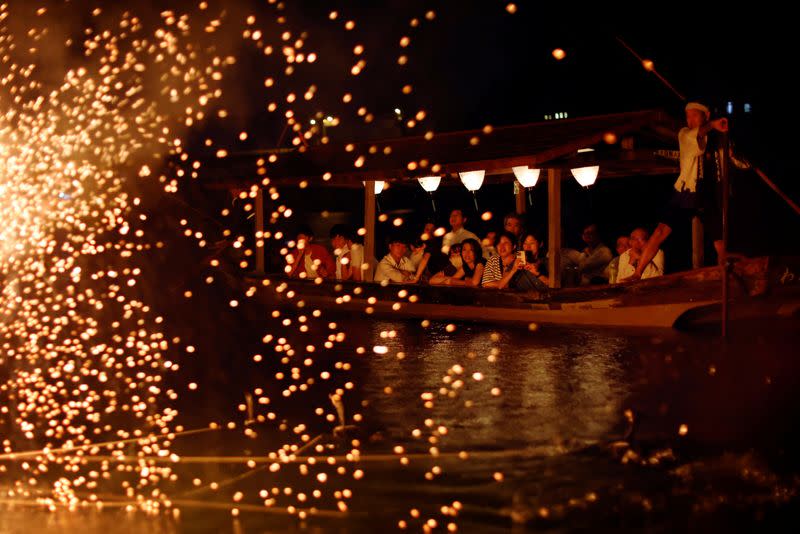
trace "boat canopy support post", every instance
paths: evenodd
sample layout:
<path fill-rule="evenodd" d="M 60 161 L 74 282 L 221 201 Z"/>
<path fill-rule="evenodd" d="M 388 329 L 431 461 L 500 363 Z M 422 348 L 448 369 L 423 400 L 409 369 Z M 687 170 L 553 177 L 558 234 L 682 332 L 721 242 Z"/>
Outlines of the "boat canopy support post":
<path fill-rule="evenodd" d="M 526 195 L 526 189 L 520 185 L 518 181 L 514 180 L 513 184 L 514 188 L 515 197 L 516 205 L 516 212 L 521 215 L 525 213 L 527 208 Z"/>
<path fill-rule="evenodd" d="M 702 221 L 697 215 L 692 218 L 692 268 L 697 269 L 704 266 L 704 229 Z"/>
<path fill-rule="evenodd" d="M 255 270 L 257 274 L 265 274 L 265 242 L 264 235 L 265 229 L 264 202 L 263 187 L 258 187 L 255 201 Z"/>
<path fill-rule="evenodd" d="M 364 242 L 364 261 L 368 267 L 363 273 L 363 281 L 373 281 L 373 270 L 376 264 L 375 257 L 375 236 L 376 201 L 374 181 L 370 180 L 365 182 L 364 211 L 364 227 L 365 231 Z"/>
<path fill-rule="evenodd" d="M 547 169 L 548 191 L 548 269 L 551 288 L 559 288 L 561 284 L 560 257 L 562 238 L 561 215 L 561 169 Z"/>

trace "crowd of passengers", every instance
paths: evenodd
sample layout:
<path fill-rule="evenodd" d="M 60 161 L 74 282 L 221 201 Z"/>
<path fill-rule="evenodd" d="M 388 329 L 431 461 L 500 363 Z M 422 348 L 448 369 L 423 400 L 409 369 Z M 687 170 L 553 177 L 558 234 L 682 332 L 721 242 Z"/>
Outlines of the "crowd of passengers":
<path fill-rule="evenodd" d="M 523 217 L 515 212 L 505 216 L 502 231 L 489 231 L 482 238 L 466 228 L 467 220 L 462 209 L 454 209 L 449 214 L 449 232 L 429 222 L 410 241 L 398 232 L 387 239 L 388 251 L 378 263 L 373 274 L 374 282 L 482 287 L 523 291 L 542 290 L 549 286 L 548 260 L 541 236 L 525 227 Z M 632 278 L 649 236 L 643 228 L 635 228 L 629 236 L 618 236 L 615 245 L 616 256 L 600 239 L 597 226 L 591 223 L 582 231 L 583 250 L 562 249 L 560 257 L 561 280 L 563 286 L 613 284 Z M 315 242 L 313 232 L 307 227 L 301 227 L 296 236 L 296 246 L 287 256 L 286 272 L 293 277 L 361 281 L 367 279 L 366 272 L 371 267 L 365 262 L 363 246 L 355 241 L 355 233 L 345 225 L 337 224 L 330 231 L 332 251 Z M 660 250 L 642 271 L 642 278 L 658 277 L 664 273 L 664 253 Z"/>

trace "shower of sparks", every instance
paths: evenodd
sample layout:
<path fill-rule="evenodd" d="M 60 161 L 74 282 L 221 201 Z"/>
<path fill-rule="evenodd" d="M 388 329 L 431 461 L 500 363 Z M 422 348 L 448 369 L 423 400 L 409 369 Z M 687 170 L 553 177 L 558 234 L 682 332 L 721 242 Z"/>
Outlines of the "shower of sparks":
<path fill-rule="evenodd" d="M 131 509 L 158 511 L 175 506 L 169 491 L 178 479 L 179 457 L 170 449 L 186 433 L 173 406 L 179 393 L 166 385 L 168 374 L 180 373 L 181 357 L 203 350 L 169 334 L 169 326 L 149 303 L 142 282 L 146 253 L 163 245 L 144 233 L 148 200 L 139 196 L 136 181 L 156 181 L 166 194 L 174 194 L 185 181 L 206 178 L 201 160 L 224 160 L 255 133 L 239 129 L 232 143 L 206 138 L 203 156 L 188 153 L 186 133 L 211 119 L 228 119 L 222 83 L 237 66 L 236 56 L 223 52 L 234 27 L 237 41 L 280 65 L 263 73 L 264 109 L 282 118 L 291 145 L 301 151 L 311 143 L 329 143 L 325 127 L 372 124 L 376 113 L 360 103 L 351 88 L 333 87 L 342 108 L 323 113 L 316 105 L 324 86 L 294 76 L 322 62 L 309 33 L 291 28 L 282 3 L 269 0 L 270 26 L 260 26 L 263 17 L 198 3 L 191 15 L 175 11 L 137 15 L 124 9 L 88 11 L 92 22 L 65 30 L 58 14 L 75 8 L 69 3 L 53 2 L 53 8 L 0 8 L 0 410 L 0 479 L 7 497 L 31 499 L 52 509 L 100 503 L 104 494 L 123 496 Z M 390 355 L 389 342 L 348 355 L 335 351 L 348 334 L 283 281 L 262 280 L 226 302 L 235 311 L 259 292 L 271 292 L 290 305 L 267 311 L 275 328 L 263 335 L 264 351 L 250 356 L 256 368 L 269 362 L 281 368 L 260 387 L 244 393 L 239 410 L 246 417 L 245 424 L 209 425 L 257 436 L 256 425 L 273 425 L 287 441 L 247 461 L 243 477 L 256 474 L 266 479 L 260 492 L 239 492 L 233 479 L 226 481 L 192 480 L 193 490 L 183 496 L 230 489 L 230 510 L 234 516 L 247 506 L 280 507 L 302 519 L 319 512 L 347 513 L 352 495 L 349 483 L 363 479 L 361 441 L 342 439 L 338 459 L 315 429 L 324 428 L 339 438 L 365 417 L 345 402 L 354 389 L 350 360 L 368 356 L 405 358 L 405 354 Z M 252 240 L 231 225 L 214 236 L 198 221 L 183 219 L 175 229 L 204 249 L 214 242 L 229 245 L 241 274 L 252 268 L 254 256 L 275 245 L 291 265 L 296 245 L 278 227 L 293 215 L 268 175 L 280 156 L 274 153 L 254 161 L 252 186 L 237 192 L 235 207 L 221 211 L 225 221 L 252 216 L 263 196 L 267 229 Z M 471 388 L 488 398 L 502 394 L 483 380 L 488 370 L 472 356 L 448 370 L 438 391 L 422 392 L 422 414 L 444 399 L 470 409 L 478 400 L 461 398 Z M 338 66 L 353 86 L 362 83 L 376 60 L 358 39 L 362 26 L 347 13 L 332 11 L 327 18 L 347 36 L 353 60 Z M 454 501 L 421 515 L 417 509 L 399 523 L 454 531 L 461 503 Z M 397 54 L 386 59 L 400 70 L 411 60 L 415 32 L 437 21 L 436 11 L 421 11 L 395 43 Z M 435 462 L 450 429 L 432 416 L 410 432 Z M 311 389 L 325 394 L 326 403 L 310 407 L 307 420 L 287 421 L 274 405 L 301 396 Z M 392 147 L 349 143 L 344 148 L 356 168 L 392 153 Z M 365 314 L 371 314 L 377 301 L 371 289 L 358 287 L 337 297 L 336 303 L 363 302 Z M 432 113 L 410 107 L 404 125 L 432 140 L 434 133 L 423 128 Z M 407 164 L 409 171 L 439 172 L 442 166 L 421 155 Z M 279 485 L 286 464 L 303 477 L 297 488 Z M 396 311 L 419 297 L 403 289 L 390 307 Z M 417 86 L 403 79 L 396 94 L 410 95 Z M 435 463 L 423 476 L 428 481 L 442 475 L 442 467 Z M 405 220 L 381 215 L 379 222 L 400 227 Z M 208 262 L 212 271 L 226 267 L 216 254 Z M 393 448 L 403 466 L 410 462 L 405 449 Z M 198 383 L 182 377 L 186 390 L 199 390 Z M 498 357 L 494 349 L 485 361 L 492 365 Z M 190 300 L 198 290 L 184 290 L 183 297 Z"/>

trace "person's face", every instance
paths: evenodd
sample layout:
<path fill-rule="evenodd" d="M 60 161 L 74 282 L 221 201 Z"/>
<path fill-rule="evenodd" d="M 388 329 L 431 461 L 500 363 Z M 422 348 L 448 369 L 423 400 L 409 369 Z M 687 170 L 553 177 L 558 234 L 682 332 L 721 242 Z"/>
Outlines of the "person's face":
<path fill-rule="evenodd" d="M 587 245 L 592 246 L 596 244 L 598 240 L 597 230 L 594 226 L 590 226 L 585 228 L 582 235 L 583 240 Z"/>
<path fill-rule="evenodd" d="M 634 231 L 631 235 L 629 241 L 630 248 L 637 252 L 641 252 L 643 249 L 647 241 L 646 234 L 642 231 Z"/>
<path fill-rule="evenodd" d="M 339 249 L 339 250 L 343 249 L 346 245 L 346 241 L 344 237 L 342 236 L 338 236 L 338 235 L 333 238 L 331 242 L 334 248 L 335 249 Z"/>
<path fill-rule="evenodd" d="M 453 210 L 450 215 L 449 221 L 451 226 L 454 230 L 462 227 L 464 223 L 464 218 L 462 212 L 459 210 Z"/>
<path fill-rule="evenodd" d="M 616 245 L 616 250 L 619 255 L 623 254 L 626 251 L 630 248 L 629 237 L 622 237 L 618 238 Z"/>
<path fill-rule="evenodd" d="M 428 238 L 433 237 L 435 230 L 435 225 L 432 223 L 426 223 L 423 230 L 423 234 L 426 234 L 430 237 Z"/>
<path fill-rule="evenodd" d="M 407 247 L 405 243 L 398 242 L 394 242 L 389 245 L 389 249 L 390 253 L 393 257 L 398 258 L 404 256 L 407 250 Z"/>
<path fill-rule="evenodd" d="M 454 245 L 450 248 L 449 252 L 449 256 L 452 260 L 452 258 L 460 257 L 461 253 L 461 245 Z"/>
<path fill-rule="evenodd" d="M 537 254 L 539 247 L 539 243 L 537 239 L 532 235 L 528 235 L 523 242 L 523 249 L 527 251 L 531 251 L 533 254 Z"/>
<path fill-rule="evenodd" d="M 686 110 L 686 123 L 688 128 L 693 129 L 698 128 L 703 125 L 706 121 L 706 114 L 702 111 L 694 109 Z"/>
<path fill-rule="evenodd" d="M 496 232 L 491 231 L 486 234 L 485 240 L 487 244 L 491 246 L 495 245 L 496 241 Z"/>
<path fill-rule="evenodd" d="M 509 232 L 516 236 L 519 236 L 522 230 L 520 220 L 516 218 L 512 217 L 505 221 L 504 226 L 505 231 Z"/>
<path fill-rule="evenodd" d="M 498 253 L 501 257 L 506 258 L 514 253 L 515 246 L 506 236 L 502 236 L 499 241 L 497 245 L 497 249 Z"/>
<path fill-rule="evenodd" d="M 462 246 L 462 250 L 461 254 L 462 258 L 465 263 L 474 264 L 476 257 L 475 251 L 471 243 L 467 243 Z"/>

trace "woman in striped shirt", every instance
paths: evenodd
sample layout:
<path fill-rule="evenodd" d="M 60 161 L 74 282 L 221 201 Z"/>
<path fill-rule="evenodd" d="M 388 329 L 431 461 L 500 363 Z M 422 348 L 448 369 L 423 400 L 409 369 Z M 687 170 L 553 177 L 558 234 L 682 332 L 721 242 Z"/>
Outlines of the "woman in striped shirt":
<path fill-rule="evenodd" d="M 537 289 L 545 289 L 546 285 L 532 273 L 525 269 L 525 260 L 516 256 L 516 237 L 511 233 L 504 231 L 498 235 L 497 248 L 498 255 L 491 258 L 487 261 L 481 283 L 482 287 L 500 289 L 509 288 L 517 290 L 526 291 Z"/>

